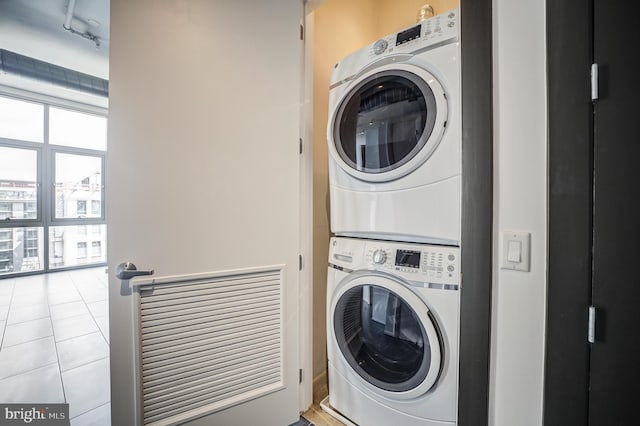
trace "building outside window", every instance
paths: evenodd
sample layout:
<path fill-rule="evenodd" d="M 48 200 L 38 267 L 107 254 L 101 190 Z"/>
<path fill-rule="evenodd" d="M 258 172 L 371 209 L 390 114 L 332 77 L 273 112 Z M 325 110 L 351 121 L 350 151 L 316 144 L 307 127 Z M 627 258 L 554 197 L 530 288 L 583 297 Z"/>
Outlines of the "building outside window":
<path fill-rule="evenodd" d="M 77 243 L 77 257 L 80 258 L 86 258 L 87 256 L 87 243 L 85 242 L 81 242 Z"/>
<path fill-rule="evenodd" d="M 99 241 L 93 241 L 92 244 L 92 257 L 100 257 L 102 254 L 101 246 L 101 242 Z"/>
<path fill-rule="evenodd" d="M 91 200 L 91 215 L 94 217 L 99 216 L 101 213 L 101 202 L 98 200 Z"/>
<path fill-rule="evenodd" d="M 80 216 L 86 216 L 87 212 L 87 204 L 86 200 L 78 200 L 77 203 L 77 215 Z"/>

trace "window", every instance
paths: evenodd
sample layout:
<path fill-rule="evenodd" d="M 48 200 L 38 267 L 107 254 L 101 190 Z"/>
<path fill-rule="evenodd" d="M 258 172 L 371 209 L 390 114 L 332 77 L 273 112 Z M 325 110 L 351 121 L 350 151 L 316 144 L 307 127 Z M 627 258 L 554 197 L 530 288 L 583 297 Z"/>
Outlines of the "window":
<path fill-rule="evenodd" d="M 38 257 L 39 249 L 38 251 L 39 245 L 39 234 L 37 228 L 27 228 L 24 233 L 26 234 L 24 244 L 25 248 L 24 253 L 25 258 L 34 258 Z"/>
<path fill-rule="evenodd" d="M 49 227 L 49 260 L 48 265 L 49 269 L 67 268 L 81 265 L 98 264 L 106 262 L 106 224 L 97 224 L 95 225 L 75 225 L 53 226 Z"/>
<path fill-rule="evenodd" d="M 55 171 L 55 219 L 65 219 L 95 217 L 100 218 L 102 214 L 100 207 L 103 192 L 102 175 L 103 162 L 102 157 L 55 152 Z M 88 216 L 87 203 L 91 199 L 91 215 Z M 98 210 L 94 214 L 94 202 L 98 204 Z"/>
<path fill-rule="evenodd" d="M 92 244 L 92 257 L 100 257 L 102 254 L 101 246 L 101 242 L 99 241 L 93 241 Z"/>
<path fill-rule="evenodd" d="M 105 117 L 58 108 L 52 107 L 49 110 L 50 121 L 49 122 L 49 134 L 50 144 L 105 151 L 106 149 L 106 139 L 107 119 Z"/>
<path fill-rule="evenodd" d="M 0 97 L 0 138 L 37 142 L 43 142 L 44 138 L 44 105 L 5 97 Z"/>
<path fill-rule="evenodd" d="M 36 202 L 38 198 L 38 151 L 34 149 L 25 149 L 0 145 L 0 220 L 37 219 Z M 27 201 L 32 209 L 25 209 Z"/>
<path fill-rule="evenodd" d="M 86 216 L 87 211 L 86 200 L 78 200 L 77 203 L 77 207 L 76 212 L 79 217 L 82 216 Z"/>
<path fill-rule="evenodd" d="M 15 227 L 11 228 L 0 228 L 0 274 L 27 272 L 38 271 L 44 269 L 44 264 L 42 255 L 43 231 L 43 227 L 34 227 L 28 228 Z"/>
<path fill-rule="evenodd" d="M 103 201 L 105 189 L 103 180 L 106 161 L 106 141 L 107 117 L 95 113 L 53 106 L 43 102 L 28 101 L 0 95 L 0 278 L 6 275 L 32 271 L 47 271 L 51 269 L 106 262 L 106 230 Z"/>
<path fill-rule="evenodd" d="M 87 243 L 85 242 L 78 242 L 77 245 L 77 257 L 80 258 L 86 258 L 87 256 Z"/>

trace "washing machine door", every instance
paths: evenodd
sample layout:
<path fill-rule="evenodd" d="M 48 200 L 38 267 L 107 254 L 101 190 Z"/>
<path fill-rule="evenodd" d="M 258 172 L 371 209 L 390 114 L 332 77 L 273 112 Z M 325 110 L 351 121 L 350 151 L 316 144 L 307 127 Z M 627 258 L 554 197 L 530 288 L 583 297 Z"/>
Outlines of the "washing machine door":
<path fill-rule="evenodd" d="M 442 85 L 434 76 L 422 68 L 408 64 L 393 64 L 374 69 L 351 82 L 340 98 L 329 122 L 328 136 L 330 152 L 342 169 L 353 176 L 365 181 L 382 182 L 399 178 L 413 171 L 430 157 L 437 147 L 444 134 L 448 116 L 447 99 Z"/>
<path fill-rule="evenodd" d="M 356 372 L 366 386 L 376 392 L 395 399 L 408 399 L 422 395 L 434 386 L 441 373 L 443 349 L 442 340 L 435 322 L 426 304 L 404 284 L 390 276 L 366 274 L 362 275 L 355 274 L 357 278 L 349 278 L 334 295 L 331 305 L 334 344 L 339 348 L 340 354 L 352 370 Z"/>

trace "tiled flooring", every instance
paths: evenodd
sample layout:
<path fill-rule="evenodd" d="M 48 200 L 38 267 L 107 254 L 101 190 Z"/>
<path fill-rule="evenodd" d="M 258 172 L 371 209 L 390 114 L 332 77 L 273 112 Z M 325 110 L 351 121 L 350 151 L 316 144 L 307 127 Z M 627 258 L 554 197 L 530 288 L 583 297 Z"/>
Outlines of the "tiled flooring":
<path fill-rule="evenodd" d="M 107 276 L 104 267 L 26 277 L 0 279 L 0 403 L 44 403 L 65 402 L 69 403 L 71 426 L 89 425 L 110 426 L 109 348 Z"/>

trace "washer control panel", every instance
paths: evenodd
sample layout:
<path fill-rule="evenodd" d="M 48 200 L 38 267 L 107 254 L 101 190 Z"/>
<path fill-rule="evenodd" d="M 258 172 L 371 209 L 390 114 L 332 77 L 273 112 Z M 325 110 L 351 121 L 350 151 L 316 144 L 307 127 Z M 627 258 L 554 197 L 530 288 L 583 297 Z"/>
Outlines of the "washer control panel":
<path fill-rule="evenodd" d="M 394 242 L 335 237 L 330 241 L 329 265 L 347 270 L 357 270 L 364 269 L 384 271 L 410 281 L 419 282 L 460 285 L 460 247 Z"/>
<path fill-rule="evenodd" d="M 459 10 L 455 9 L 420 22 L 414 26 L 405 29 L 399 32 L 391 34 L 381 39 L 370 45 L 367 49 L 370 53 L 370 57 L 374 57 L 386 53 L 405 53 L 414 51 L 418 49 L 423 49 L 429 46 L 436 46 L 454 39 L 458 38 L 458 18 Z"/>

